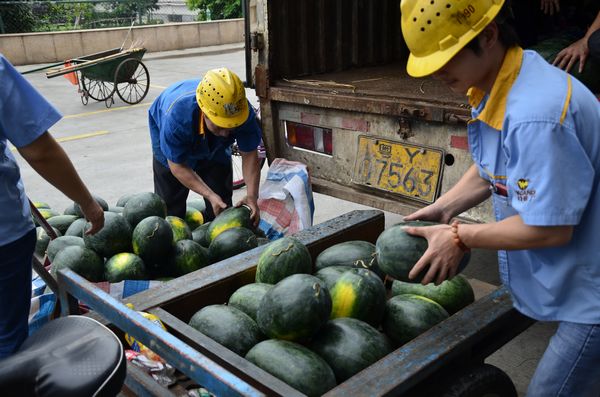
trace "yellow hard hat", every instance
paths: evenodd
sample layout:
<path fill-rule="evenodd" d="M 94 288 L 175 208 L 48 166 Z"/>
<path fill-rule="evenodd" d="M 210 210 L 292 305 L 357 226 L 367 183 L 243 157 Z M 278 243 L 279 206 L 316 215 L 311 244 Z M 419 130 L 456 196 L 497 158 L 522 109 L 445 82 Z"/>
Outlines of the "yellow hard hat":
<path fill-rule="evenodd" d="M 220 68 L 208 71 L 199 84 L 196 91 L 196 96 L 197 102 L 202 112 L 206 116 L 216 125 L 222 128 L 235 128 L 241 125 L 247 120 L 249 112 L 244 86 L 240 79 L 237 75 L 226 68 Z"/>
<path fill-rule="evenodd" d="M 432 74 L 442 67 L 485 28 L 496 16 L 502 7 L 504 0 L 402 0 L 400 5 L 401 11 L 401 22 L 403 35 L 410 52 L 407 64 L 407 73 L 414 77 L 422 77 Z"/>

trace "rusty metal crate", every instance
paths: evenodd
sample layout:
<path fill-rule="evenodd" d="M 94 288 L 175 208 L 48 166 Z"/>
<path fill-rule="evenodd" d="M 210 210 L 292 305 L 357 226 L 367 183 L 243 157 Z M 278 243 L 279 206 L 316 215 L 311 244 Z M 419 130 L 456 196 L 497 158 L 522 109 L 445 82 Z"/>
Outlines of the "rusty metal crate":
<path fill-rule="evenodd" d="M 532 322 L 514 310 L 508 292 L 504 289 L 497 289 L 393 352 L 328 392 L 326 396 L 401 395 L 416 395 L 429 377 L 471 362 L 480 362 L 529 326 Z M 168 329 L 168 337 L 183 344 L 193 352 L 205 357 L 233 377 L 236 381 L 228 388 L 220 387 L 221 395 L 235 395 L 242 386 L 251 388 L 252 392 L 272 396 L 299 396 L 303 394 L 194 329 L 187 324 L 194 313 L 207 305 L 226 303 L 231 294 L 243 285 L 254 282 L 257 260 L 264 247 L 257 248 L 168 282 L 163 286 L 134 295 L 128 301 L 138 309 L 158 315 Z M 337 243 L 352 240 L 375 241 L 384 228 L 384 216 L 380 211 L 354 211 L 301 232 L 296 235 L 308 248 L 313 259 L 323 250 Z M 144 330 L 135 330 L 127 317 L 115 316 L 110 310 L 94 309 L 117 327 L 131 333 L 143 343 L 157 348 L 157 353 L 175 357 L 189 355 L 188 351 L 161 341 L 162 335 L 147 335 Z M 70 275 L 59 274 L 59 282 L 70 292 L 76 292 L 80 287 Z M 206 376 L 194 378 L 206 387 L 213 386 L 202 383 L 215 374 L 209 371 Z"/>

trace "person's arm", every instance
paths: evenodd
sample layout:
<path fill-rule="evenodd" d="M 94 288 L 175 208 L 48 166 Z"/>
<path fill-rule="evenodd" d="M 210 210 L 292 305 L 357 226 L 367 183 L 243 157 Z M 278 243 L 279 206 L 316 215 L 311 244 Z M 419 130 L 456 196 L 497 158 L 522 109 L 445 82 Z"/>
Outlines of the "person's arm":
<path fill-rule="evenodd" d="M 219 195 L 212 190 L 193 169 L 186 165 L 177 163 L 167 160 L 171 172 L 184 186 L 209 200 L 212 206 L 215 216 L 227 207 Z"/>
<path fill-rule="evenodd" d="M 600 11 L 582 39 L 573 43 L 559 52 L 553 62 L 554 65 L 568 72 L 570 71 L 577 61 L 579 61 L 579 73 L 582 73 L 587 59 L 589 55 L 588 41 L 590 36 L 596 31 L 600 29 Z"/>
<path fill-rule="evenodd" d="M 236 204 L 238 206 L 244 204 L 248 205 L 251 210 L 251 217 L 256 228 L 260 219 L 260 211 L 257 202 L 259 191 L 260 171 L 258 155 L 258 151 L 255 150 L 250 152 L 246 152 L 240 151 L 242 158 L 242 172 L 247 188 L 247 193 L 245 197 Z"/>
<path fill-rule="evenodd" d="M 92 226 L 87 234 L 93 234 L 102 229 L 104 222 L 104 213 L 101 207 L 93 198 L 76 171 L 72 163 L 62 148 L 47 131 L 39 137 L 29 144 L 18 148 L 19 153 L 31 166 L 36 172 L 68 197 L 79 204 L 86 219 L 90 222 Z"/>
<path fill-rule="evenodd" d="M 406 216 L 403 220 L 425 220 L 436 221 L 442 223 L 448 223 L 452 218 L 482 202 L 490 196 L 489 182 L 480 177 L 476 166 L 472 165 L 456 184 L 446 193 L 439 198 L 432 204 Z"/>
<path fill-rule="evenodd" d="M 571 239 L 573 231 L 573 226 L 534 226 L 526 225 L 518 214 L 498 222 L 482 224 L 460 224 L 457 228 L 457 233 L 462 243 L 470 248 L 480 248 L 494 250 L 519 250 L 555 247 L 567 244 Z M 428 240 L 428 249 L 415 265 L 409 274 L 410 278 L 415 277 L 424 269 L 428 268 L 427 274 L 422 281 L 423 285 L 434 281 L 437 285 L 447 278 L 453 277 L 456 273 L 463 252 L 454 242 L 455 235 L 449 225 L 438 225 L 429 227 L 407 227 L 406 230 L 409 234 L 423 237 Z"/>

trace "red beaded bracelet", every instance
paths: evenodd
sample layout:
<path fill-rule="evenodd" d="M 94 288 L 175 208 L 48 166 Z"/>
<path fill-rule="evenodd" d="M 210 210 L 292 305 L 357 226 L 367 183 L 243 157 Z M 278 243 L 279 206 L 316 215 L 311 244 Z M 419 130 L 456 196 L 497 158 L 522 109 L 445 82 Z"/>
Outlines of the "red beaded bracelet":
<path fill-rule="evenodd" d="M 455 220 L 455 221 L 452 222 L 451 226 L 451 230 L 454 236 L 453 235 L 453 240 L 456 246 L 458 246 L 462 251 L 466 253 L 471 251 L 472 250 L 468 247 L 462 242 L 458 233 L 458 228 L 459 222 Z"/>

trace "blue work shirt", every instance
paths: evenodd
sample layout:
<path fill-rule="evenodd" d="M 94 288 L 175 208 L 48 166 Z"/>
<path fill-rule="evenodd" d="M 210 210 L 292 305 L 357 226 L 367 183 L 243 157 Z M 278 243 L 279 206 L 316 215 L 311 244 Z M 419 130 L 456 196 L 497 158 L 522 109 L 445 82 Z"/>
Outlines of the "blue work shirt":
<path fill-rule="evenodd" d="M 578 81 L 563 71 L 549 64 L 535 52 L 517 48 L 509 49 L 490 95 L 473 88 L 469 92 L 473 119 L 467 127 L 471 153 L 482 178 L 491 182 L 495 216 L 498 221 L 518 214 L 526 225 L 539 226 L 573 225 L 574 229 L 571 241 L 565 246 L 524 250 L 499 251 L 500 277 L 511 292 L 515 308 L 527 316 L 541 320 L 596 324 L 600 323 L 600 186 L 600 107 L 594 95 Z"/>
<path fill-rule="evenodd" d="M 249 104 L 249 115 L 246 122 L 232 131 L 227 138 L 216 136 L 206 129 L 203 136 L 200 132 L 200 110 L 196 100 L 196 88 L 201 80 L 194 79 L 179 82 L 172 85 L 163 91 L 152 104 L 149 110 L 149 125 L 152 144 L 153 155 L 163 166 L 168 167 L 167 160 L 180 164 L 185 164 L 194 169 L 199 161 L 207 161 L 227 164 L 231 162 L 231 146 L 236 139 L 240 150 L 246 152 L 254 151 L 261 142 L 261 132 L 253 108 Z"/>
<path fill-rule="evenodd" d="M 62 117 L 58 111 L 38 93 L 36 89 L 0 54 L 0 246 L 13 242 L 23 236 L 34 227 L 31 217 L 29 203 L 25 193 L 18 165 L 8 145 L 8 141 L 18 148 L 30 144 L 44 133 Z"/>

